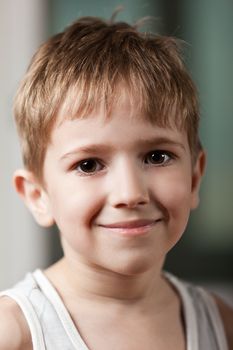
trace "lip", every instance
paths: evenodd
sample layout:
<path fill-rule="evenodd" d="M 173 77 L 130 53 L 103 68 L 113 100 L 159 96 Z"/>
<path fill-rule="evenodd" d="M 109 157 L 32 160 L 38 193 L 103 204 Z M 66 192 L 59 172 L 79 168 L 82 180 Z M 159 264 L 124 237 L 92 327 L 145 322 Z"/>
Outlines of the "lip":
<path fill-rule="evenodd" d="M 149 233 L 156 223 L 160 221 L 161 220 L 156 220 L 145 219 L 141 220 L 125 221 L 108 224 L 100 225 L 97 225 L 109 231 L 110 232 L 118 234 L 124 236 L 139 236 L 144 235 Z"/>

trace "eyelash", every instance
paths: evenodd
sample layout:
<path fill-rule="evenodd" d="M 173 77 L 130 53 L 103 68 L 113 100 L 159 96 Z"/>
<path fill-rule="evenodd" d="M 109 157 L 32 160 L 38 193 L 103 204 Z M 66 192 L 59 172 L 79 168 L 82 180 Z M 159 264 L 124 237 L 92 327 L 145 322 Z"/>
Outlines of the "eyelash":
<path fill-rule="evenodd" d="M 89 158 L 82 160 L 75 164 L 73 168 L 79 175 L 84 176 L 90 176 L 95 174 L 103 170 L 104 166 L 100 160 L 96 158 Z M 100 169 L 93 169 L 95 170 L 88 172 L 87 170 L 86 172 L 80 169 L 86 162 L 93 162 L 94 165 Z"/>
<path fill-rule="evenodd" d="M 172 159 L 175 159 L 175 155 L 172 153 L 167 151 L 161 150 L 153 150 L 146 154 L 145 159 L 144 157 L 145 163 L 145 164 L 157 166 L 165 166 L 169 164 Z M 165 160 L 162 160 L 161 163 L 158 159 L 154 164 L 153 160 L 152 162 L 147 162 L 145 161 L 149 158 L 147 157 L 152 157 L 153 155 L 160 156 L 164 156 Z"/>
<path fill-rule="evenodd" d="M 102 161 L 97 158 L 87 158 L 83 160 L 82 160 L 75 164 L 72 168 L 74 170 L 82 176 L 91 176 L 96 174 L 103 170 L 105 166 Z M 175 159 L 175 155 L 170 152 L 161 150 L 154 150 L 149 152 L 148 152 L 143 159 L 144 162 L 146 166 L 158 166 L 162 167 L 168 165 L 172 159 Z M 93 165 L 94 165 L 95 168 L 91 171 L 85 171 L 81 169 L 81 166 L 84 166 L 85 162 L 87 166 L 89 161 L 94 163 L 88 165 Z M 160 162 L 157 160 L 156 162 L 150 161 L 148 161 L 148 158 L 154 156 L 154 155 L 158 156 L 162 156 L 166 159 Z"/>

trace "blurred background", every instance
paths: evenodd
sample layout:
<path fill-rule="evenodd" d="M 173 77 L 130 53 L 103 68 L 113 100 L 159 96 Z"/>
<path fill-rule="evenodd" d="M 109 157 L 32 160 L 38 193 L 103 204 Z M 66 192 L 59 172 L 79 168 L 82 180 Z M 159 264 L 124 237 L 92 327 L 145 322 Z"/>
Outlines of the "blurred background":
<path fill-rule="evenodd" d="M 153 16 L 156 20 L 142 29 L 178 37 L 186 41 L 185 52 L 186 62 L 199 90 L 202 120 L 201 125 L 201 138 L 208 155 L 208 165 L 201 193 L 201 206 L 192 214 L 188 228 L 182 239 L 168 256 L 165 268 L 181 277 L 207 286 L 220 294 L 233 305 L 233 93 L 233 0 L 126 0 L 121 2 L 114 0 L 100 0 L 96 1 L 82 0 L 0 0 L 0 101 L 0 138 L 1 142 L 0 161 L 1 166 L 0 177 L 0 289 L 8 287 L 24 276 L 25 273 L 38 267 L 43 268 L 60 257 L 61 253 L 57 232 L 53 230 L 44 230 L 37 226 L 15 193 L 12 184 L 12 175 L 15 169 L 21 165 L 20 152 L 11 110 L 13 97 L 20 79 L 23 75 L 31 57 L 40 43 L 56 32 L 60 31 L 72 21 L 81 16 L 100 16 L 108 19 L 118 5 L 124 5 L 124 11 L 118 15 L 118 19 L 133 22 L 144 16 Z"/>

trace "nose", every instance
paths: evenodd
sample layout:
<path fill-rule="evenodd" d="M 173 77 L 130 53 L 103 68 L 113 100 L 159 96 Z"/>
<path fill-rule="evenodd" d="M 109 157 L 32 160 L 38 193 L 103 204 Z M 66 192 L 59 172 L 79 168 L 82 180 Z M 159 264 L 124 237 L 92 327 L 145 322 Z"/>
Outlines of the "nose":
<path fill-rule="evenodd" d="M 149 192 L 148 185 L 146 181 L 146 177 L 142 169 L 134 165 L 134 166 L 128 162 L 122 162 L 118 167 L 116 171 L 112 175 L 110 180 L 111 184 L 110 186 L 109 201 L 111 205 L 116 208 L 124 208 L 122 207 L 130 208 L 134 208 L 148 204 L 149 200 Z"/>

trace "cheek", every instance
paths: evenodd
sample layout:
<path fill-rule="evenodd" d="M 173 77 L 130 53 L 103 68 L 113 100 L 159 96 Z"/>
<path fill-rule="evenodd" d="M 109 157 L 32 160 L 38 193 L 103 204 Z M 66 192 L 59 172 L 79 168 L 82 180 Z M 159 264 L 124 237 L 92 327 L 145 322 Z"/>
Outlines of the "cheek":
<path fill-rule="evenodd" d="M 62 233 L 71 230 L 71 231 L 80 230 L 90 226 L 94 218 L 100 210 L 103 202 L 103 194 L 101 197 L 101 190 L 95 187 L 89 185 L 85 186 L 84 180 L 81 183 L 63 184 L 62 188 L 57 192 L 57 188 L 51 189 L 52 207 L 54 218 L 57 225 Z"/>
<path fill-rule="evenodd" d="M 84 186 L 74 189 L 74 186 L 64 186 L 61 192 L 54 191 L 52 207 L 55 222 L 61 235 L 62 246 L 65 254 L 70 254 L 71 257 L 74 251 L 76 252 L 88 254 L 88 252 L 93 252 L 93 248 L 95 245 L 95 238 L 91 233 L 91 226 L 94 219 L 100 209 L 100 198 L 92 188 L 87 188 Z"/>
<path fill-rule="evenodd" d="M 160 196 L 163 201 L 170 207 L 176 207 L 183 204 L 185 205 L 190 204 L 191 194 L 191 175 L 186 171 L 174 171 L 167 174 L 163 174 L 160 179 L 160 183 L 158 185 L 158 191 L 160 191 Z"/>
<path fill-rule="evenodd" d="M 177 173 L 173 172 L 175 173 L 164 176 L 160 183 L 157 190 L 160 203 L 169 218 L 172 225 L 176 225 L 182 227 L 186 225 L 189 216 L 191 204 L 191 180 L 189 180 L 189 176 L 184 176 L 184 174 Z"/>
<path fill-rule="evenodd" d="M 164 243 L 164 251 L 168 252 L 181 238 L 186 228 L 188 222 L 190 211 L 190 201 L 191 185 L 189 181 L 183 176 L 175 174 L 177 175 L 167 177 L 164 182 L 160 184 L 160 190 L 158 196 L 159 203 L 162 208 L 164 215 L 166 219 L 164 223 L 165 230 L 162 236 L 162 239 Z"/>

